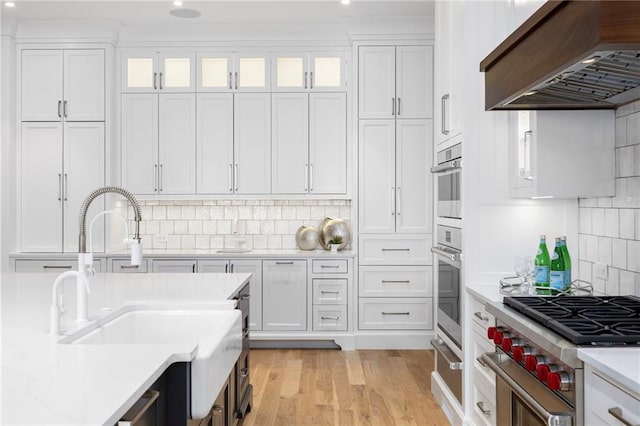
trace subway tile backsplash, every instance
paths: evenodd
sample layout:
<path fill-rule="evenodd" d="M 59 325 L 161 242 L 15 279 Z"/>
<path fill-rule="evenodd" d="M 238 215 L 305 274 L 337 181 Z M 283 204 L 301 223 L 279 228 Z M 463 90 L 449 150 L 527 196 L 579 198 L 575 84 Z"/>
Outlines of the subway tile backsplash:
<path fill-rule="evenodd" d="M 150 249 L 214 249 L 244 247 L 256 249 L 296 249 L 295 234 L 301 225 L 317 227 L 325 217 L 343 218 L 351 225 L 351 200 L 196 200 L 162 201 L 140 201 L 143 218 L 141 225 L 141 232 L 143 248 Z M 131 228 L 133 213 L 129 207 L 128 216 Z"/>
<path fill-rule="evenodd" d="M 640 100 L 618 108 L 616 112 L 616 196 L 610 197 L 579 199 L 579 251 L 578 274 L 580 279 L 592 283 L 595 290 L 611 295 L 640 295 Z M 596 264 L 607 264 L 607 279 L 599 277 L 596 272 Z"/>

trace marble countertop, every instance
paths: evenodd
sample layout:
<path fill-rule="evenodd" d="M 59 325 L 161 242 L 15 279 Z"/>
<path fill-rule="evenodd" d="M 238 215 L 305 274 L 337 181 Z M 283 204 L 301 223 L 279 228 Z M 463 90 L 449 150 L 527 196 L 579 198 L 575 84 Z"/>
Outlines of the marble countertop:
<path fill-rule="evenodd" d="M 15 425 L 79 425 L 114 424 L 156 379 L 174 362 L 193 360 L 198 342 L 169 345 L 84 345 L 60 344 L 48 334 L 52 284 L 57 274 L 39 273 L 23 274 L 1 274 L 0 285 L 2 332 L 2 406 L 0 423 Z M 212 309 L 233 309 L 235 301 L 227 300 L 249 281 L 250 274 L 98 274 L 92 279 L 89 297 L 89 319 L 99 318 L 127 304 L 147 304 L 175 306 L 205 302 Z M 64 334 L 79 328 L 73 320 L 75 316 L 75 282 L 67 282 L 62 289 L 67 311 L 63 316 L 60 327 Z"/>
<path fill-rule="evenodd" d="M 636 395 L 640 395 L 640 347 L 602 348 L 595 348 L 587 347 L 578 349 L 578 358 L 584 362 L 625 387 Z"/>

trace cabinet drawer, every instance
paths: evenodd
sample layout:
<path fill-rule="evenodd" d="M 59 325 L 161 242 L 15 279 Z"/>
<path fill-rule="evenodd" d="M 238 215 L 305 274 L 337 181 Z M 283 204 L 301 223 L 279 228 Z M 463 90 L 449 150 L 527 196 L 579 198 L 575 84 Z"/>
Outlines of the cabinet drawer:
<path fill-rule="evenodd" d="M 384 236 L 375 236 L 361 235 L 359 244 L 360 252 L 360 264 L 375 264 L 428 265 L 432 264 L 432 257 L 429 250 L 431 242 L 431 236 L 419 236 L 413 237 L 405 236 L 399 238 Z"/>
<path fill-rule="evenodd" d="M 52 260 L 41 259 L 37 260 L 15 259 L 15 272 L 48 272 L 53 273 L 74 270 L 78 270 L 78 263 L 76 259 L 50 259 Z M 102 260 L 93 260 L 93 269 L 97 272 L 102 272 Z"/>
<path fill-rule="evenodd" d="M 473 379 L 473 417 L 477 419 L 479 425 L 486 425 L 488 426 L 496 424 L 496 408 L 495 385 L 487 382 L 480 376 L 474 370 Z"/>
<path fill-rule="evenodd" d="M 631 394 L 594 371 L 590 368 L 585 368 L 585 411 L 587 411 L 585 418 L 585 424 L 589 426 L 605 424 L 610 425 L 621 425 L 626 424 L 619 420 L 620 417 L 626 420 L 630 424 L 640 424 L 640 396 Z"/>
<path fill-rule="evenodd" d="M 359 300 L 359 329 L 387 329 L 394 330 L 417 329 L 433 329 L 433 298 L 420 298 L 372 299 L 366 298 Z"/>
<path fill-rule="evenodd" d="M 483 353 L 490 352 L 495 352 L 495 348 L 486 337 L 486 332 L 483 336 L 476 332 L 472 332 L 472 351 L 474 371 L 478 376 L 483 377 L 485 381 L 486 381 L 495 387 L 495 374 L 489 367 L 485 366 L 478 360 L 482 355 Z"/>
<path fill-rule="evenodd" d="M 347 330 L 347 309 L 346 305 L 317 305 L 313 307 L 313 331 L 324 331 L 328 330 L 339 331 L 343 331 Z"/>
<path fill-rule="evenodd" d="M 118 273 L 144 273 L 148 272 L 148 263 L 147 259 L 142 259 L 140 265 L 131 265 L 130 259 L 113 259 L 111 262 L 111 272 Z"/>
<path fill-rule="evenodd" d="M 312 280 L 313 284 L 313 304 L 330 304 L 332 305 L 347 304 L 347 279 L 321 279 L 317 278 Z"/>
<path fill-rule="evenodd" d="M 484 303 L 474 298 L 471 298 L 473 329 L 477 332 L 486 336 L 486 331 L 488 327 L 495 325 L 495 317 L 486 311 Z"/>
<path fill-rule="evenodd" d="M 359 268 L 359 297 L 432 297 L 432 268 L 429 266 L 407 266 L 403 267 L 393 266 L 363 266 Z"/>
<path fill-rule="evenodd" d="M 348 273 L 348 263 L 346 259 L 338 259 L 334 260 L 323 259 L 319 260 L 312 260 L 312 273 L 318 274 Z"/>

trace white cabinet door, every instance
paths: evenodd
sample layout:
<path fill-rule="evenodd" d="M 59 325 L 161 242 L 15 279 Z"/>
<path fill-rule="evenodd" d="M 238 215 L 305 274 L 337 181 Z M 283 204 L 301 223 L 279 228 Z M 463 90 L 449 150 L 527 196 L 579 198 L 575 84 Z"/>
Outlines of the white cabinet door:
<path fill-rule="evenodd" d="M 396 52 L 396 118 L 432 118 L 433 86 L 433 48 L 429 46 L 398 46 Z"/>
<path fill-rule="evenodd" d="M 396 198 L 395 181 L 395 120 L 367 120 L 360 121 L 359 136 L 359 192 L 360 196 L 359 225 L 361 233 L 395 233 L 395 202 Z"/>
<path fill-rule="evenodd" d="M 262 288 L 263 284 L 262 277 L 262 260 L 249 260 L 243 259 L 241 260 L 230 260 L 230 271 L 233 273 L 250 273 L 253 275 L 250 279 L 250 304 L 249 323 L 251 331 L 257 331 L 262 330 Z"/>
<path fill-rule="evenodd" d="M 158 53 L 158 90 L 163 93 L 176 92 L 194 92 L 196 87 L 195 68 L 195 54 L 191 52 L 174 52 L 162 51 Z"/>
<path fill-rule="evenodd" d="M 195 273 L 197 261 L 195 260 L 171 260 L 167 259 L 155 260 L 155 258 L 152 262 L 152 272 L 157 273 Z"/>
<path fill-rule="evenodd" d="M 396 233 L 429 233 L 431 229 L 432 205 L 432 193 L 431 174 L 428 169 L 432 163 L 432 120 L 397 120 L 396 129 Z"/>
<path fill-rule="evenodd" d="M 260 53 L 256 54 L 248 53 L 234 53 L 234 64 L 233 87 L 235 91 L 246 92 L 266 92 L 270 90 L 270 68 L 269 55 Z"/>
<path fill-rule="evenodd" d="M 159 165 L 158 189 L 160 195 L 187 194 L 192 194 L 196 192 L 196 161 L 195 157 L 196 151 L 196 117 L 195 94 L 160 94 L 159 99 L 159 112 L 158 153 Z"/>
<path fill-rule="evenodd" d="M 313 194 L 345 194 L 347 190 L 347 130 L 346 93 L 311 93 L 309 99 L 309 192 Z"/>
<path fill-rule="evenodd" d="M 64 252 L 78 252 L 79 220 L 79 211 L 84 200 L 91 192 L 105 185 L 105 130 L 103 122 L 92 122 L 82 123 L 69 122 L 64 124 L 64 162 L 63 185 L 64 217 L 63 233 Z M 103 252 L 105 248 L 104 244 L 105 238 L 104 217 L 100 217 L 94 224 L 90 249 L 94 252 Z M 87 222 L 87 241 L 89 241 L 89 225 L 95 216 L 105 209 L 104 197 L 100 197 L 92 202 L 86 216 Z"/>
<path fill-rule="evenodd" d="M 305 93 L 273 93 L 272 98 L 272 192 L 278 194 L 303 194 L 309 191 L 309 96 Z"/>
<path fill-rule="evenodd" d="M 196 167 L 197 173 L 197 180 L 196 184 L 197 192 L 201 194 L 228 194 L 233 193 L 233 93 L 198 93 L 197 98 L 197 163 Z"/>
<path fill-rule="evenodd" d="M 263 331 L 302 331 L 307 329 L 307 293 L 306 260 L 263 260 Z"/>
<path fill-rule="evenodd" d="M 197 92 L 230 92 L 233 88 L 233 53 L 203 52 L 197 53 L 197 68 L 196 72 L 197 84 Z"/>
<path fill-rule="evenodd" d="M 229 273 L 229 260 L 197 260 L 197 273 Z"/>
<path fill-rule="evenodd" d="M 252 93 L 235 94 L 234 107 L 234 133 L 235 137 L 234 144 L 234 192 L 242 194 L 258 194 L 271 193 L 271 109 L 270 94 Z"/>
<path fill-rule="evenodd" d="M 309 76 L 308 53 L 300 52 L 287 53 L 286 52 L 274 54 L 272 61 L 272 74 L 273 78 L 272 87 L 272 92 L 283 91 L 289 92 L 306 91 L 309 89 Z"/>
<path fill-rule="evenodd" d="M 309 60 L 309 89 L 315 92 L 324 91 L 346 91 L 347 87 L 347 83 L 346 79 L 347 73 L 346 55 L 343 53 L 327 52 L 325 53 L 311 53 Z"/>
<path fill-rule="evenodd" d="M 147 195 L 157 193 L 158 187 L 158 94 L 122 94 L 122 183 L 131 193 Z"/>
<path fill-rule="evenodd" d="M 64 50 L 64 85 L 63 114 L 66 121 L 105 121 L 105 52 L 101 49 L 87 50 Z"/>
<path fill-rule="evenodd" d="M 129 51 L 122 54 L 122 71 L 121 75 L 122 85 L 122 91 L 126 93 L 139 92 L 156 92 L 158 89 L 157 52 L 153 51 Z"/>
<path fill-rule="evenodd" d="M 367 47 L 359 47 L 359 88 L 358 92 L 359 102 L 359 119 L 395 118 L 395 47 Z"/>
<path fill-rule="evenodd" d="M 62 188 L 62 152 L 63 128 L 62 123 L 22 123 L 20 158 L 20 242 L 22 252 L 62 252 L 62 219 L 63 215 Z"/>
<path fill-rule="evenodd" d="M 23 50 L 21 68 L 21 121 L 60 121 L 62 113 L 63 89 L 62 83 L 63 79 L 63 50 Z"/>
<path fill-rule="evenodd" d="M 307 91 L 321 92 L 326 91 L 346 91 L 346 54 L 339 52 L 314 52 L 310 53 L 300 52 L 285 52 L 274 54 L 272 62 L 272 72 L 273 78 L 272 91 L 284 91 L 288 92 Z"/>

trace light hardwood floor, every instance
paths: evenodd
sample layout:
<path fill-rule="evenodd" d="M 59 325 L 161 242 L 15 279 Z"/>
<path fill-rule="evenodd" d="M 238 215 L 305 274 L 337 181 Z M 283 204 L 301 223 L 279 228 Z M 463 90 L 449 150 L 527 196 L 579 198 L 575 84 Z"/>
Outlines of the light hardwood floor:
<path fill-rule="evenodd" d="M 242 422 L 241 426 L 373 425 L 448 425 L 447 421 L 430 392 L 430 375 L 434 365 L 433 351 L 368 350 L 352 351 L 300 349 L 252 349 L 250 356 L 251 380 L 254 387 L 253 409 Z"/>

